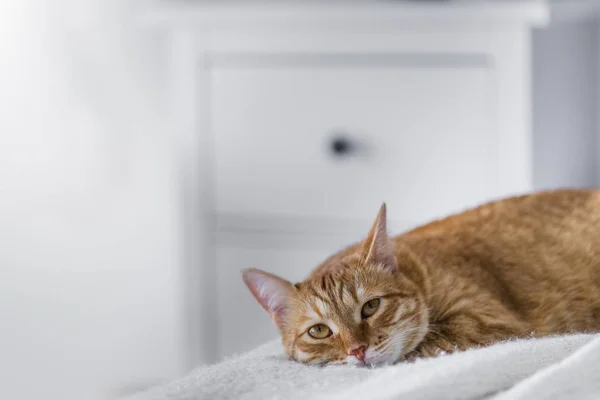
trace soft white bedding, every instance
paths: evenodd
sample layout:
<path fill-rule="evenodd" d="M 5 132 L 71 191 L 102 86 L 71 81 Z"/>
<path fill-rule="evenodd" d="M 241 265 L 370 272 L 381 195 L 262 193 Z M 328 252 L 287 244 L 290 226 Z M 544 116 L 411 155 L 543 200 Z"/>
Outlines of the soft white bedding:
<path fill-rule="evenodd" d="M 414 363 L 376 368 L 365 368 L 348 366 L 310 367 L 286 360 L 279 342 L 271 342 L 245 354 L 227 360 L 219 364 L 200 367 L 181 379 L 134 396 L 129 400 L 267 399 L 321 399 L 325 400 L 354 399 L 386 400 L 391 399 L 492 399 L 496 400 L 519 399 L 600 399 L 600 335 L 571 335 L 558 337 L 507 342 L 489 347 L 430 359 L 419 360 Z"/>

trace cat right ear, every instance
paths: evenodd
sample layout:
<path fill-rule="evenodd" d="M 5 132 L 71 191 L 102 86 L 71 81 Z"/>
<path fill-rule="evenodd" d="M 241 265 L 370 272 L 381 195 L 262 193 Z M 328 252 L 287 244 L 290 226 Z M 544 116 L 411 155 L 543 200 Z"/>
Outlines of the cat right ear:
<path fill-rule="evenodd" d="M 285 324 L 293 301 L 296 295 L 296 290 L 290 282 L 274 275 L 257 269 L 243 269 L 242 276 L 244 282 L 258 302 L 270 315 L 274 322 L 281 330 Z"/>
<path fill-rule="evenodd" d="M 390 243 L 387 232 L 387 219 L 386 204 L 383 203 L 380 209 L 375 222 L 372 227 L 364 243 L 362 255 L 363 262 L 370 262 L 381 265 L 393 273 L 397 268 L 397 263 L 393 248 Z"/>

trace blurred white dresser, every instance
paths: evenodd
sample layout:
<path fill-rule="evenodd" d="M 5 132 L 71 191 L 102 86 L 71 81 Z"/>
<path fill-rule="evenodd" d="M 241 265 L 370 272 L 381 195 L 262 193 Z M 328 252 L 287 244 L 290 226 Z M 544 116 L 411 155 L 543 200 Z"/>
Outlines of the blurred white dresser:
<path fill-rule="evenodd" d="M 525 192 L 534 188 L 534 101 L 532 97 L 532 29 L 549 23 L 551 8 L 543 1 L 460 1 L 452 2 L 352 1 L 292 2 L 166 2 L 151 11 L 145 19 L 168 33 L 169 92 L 173 119 L 173 138 L 179 160 L 184 262 L 181 273 L 184 280 L 190 364 L 210 362 L 278 336 L 268 317 L 254 301 L 240 281 L 240 268 L 259 267 L 296 281 L 301 279 L 318 263 L 340 247 L 362 238 L 382 201 L 387 201 L 392 233 L 397 233 L 426 221 L 498 197 Z"/>

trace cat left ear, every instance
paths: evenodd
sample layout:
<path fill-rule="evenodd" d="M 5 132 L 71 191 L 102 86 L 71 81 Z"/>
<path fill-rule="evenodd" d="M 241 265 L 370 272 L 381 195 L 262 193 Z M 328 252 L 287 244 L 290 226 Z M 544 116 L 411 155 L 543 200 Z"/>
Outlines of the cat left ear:
<path fill-rule="evenodd" d="M 267 311 L 280 330 L 282 330 L 286 322 L 293 301 L 296 295 L 296 291 L 293 285 L 288 281 L 272 274 L 256 269 L 243 269 L 242 276 L 244 282 L 260 305 Z"/>
<path fill-rule="evenodd" d="M 384 202 L 380 209 L 375 222 L 370 231 L 364 244 L 362 255 L 363 263 L 371 263 L 383 265 L 386 268 L 393 272 L 397 269 L 397 263 L 393 248 L 393 247 L 390 243 L 387 232 L 387 226 L 386 205 Z"/>

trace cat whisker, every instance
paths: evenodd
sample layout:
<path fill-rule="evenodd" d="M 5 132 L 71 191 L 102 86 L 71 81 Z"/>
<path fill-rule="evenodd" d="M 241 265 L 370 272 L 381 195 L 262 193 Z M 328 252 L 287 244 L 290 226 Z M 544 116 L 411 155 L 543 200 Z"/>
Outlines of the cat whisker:
<path fill-rule="evenodd" d="M 397 346 L 398 344 L 402 344 L 407 343 L 407 339 L 409 339 L 412 335 L 421 331 L 423 329 L 420 327 L 413 327 L 409 329 L 403 329 L 402 332 L 395 336 L 386 347 L 387 348 L 382 350 L 382 351 L 386 351 L 390 346 L 390 345 Z"/>
<path fill-rule="evenodd" d="M 400 324 L 400 326 L 403 326 L 414 320 L 417 317 L 421 316 L 426 313 L 428 314 L 430 313 L 430 309 L 426 308 L 426 309 L 419 311 L 421 312 L 416 313 L 408 318 L 404 319 Z"/>

